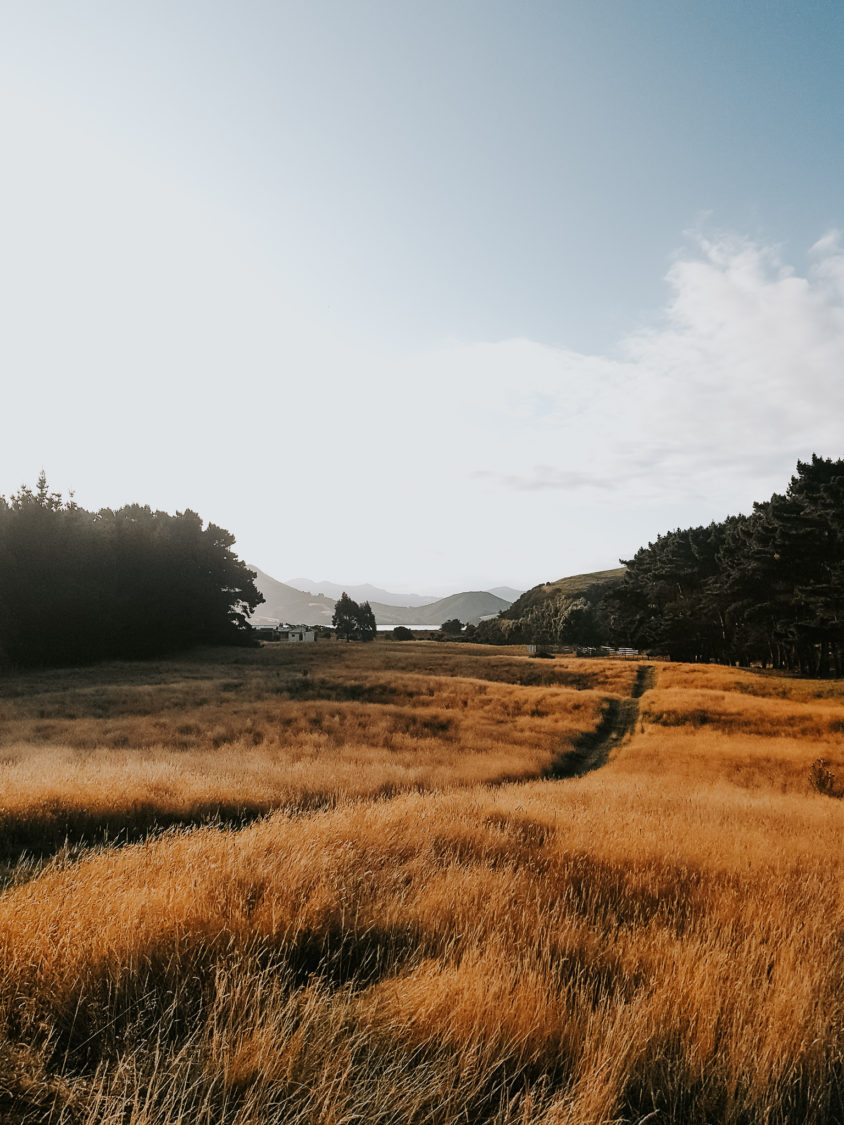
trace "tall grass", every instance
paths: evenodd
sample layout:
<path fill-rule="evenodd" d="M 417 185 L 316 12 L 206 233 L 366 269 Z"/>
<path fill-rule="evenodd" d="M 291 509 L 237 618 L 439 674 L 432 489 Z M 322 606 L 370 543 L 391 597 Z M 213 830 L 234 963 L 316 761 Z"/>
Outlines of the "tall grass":
<path fill-rule="evenodd" d="M 220 674 L 219 665 L 155 665 L 139 674 L 123 666 L 106 666 L 99 686 L 96 669 L 69 686 L 51 673 L 8 684 L 0 699 L 0 860 L 23 849 L 52 850 L 64 841 L 143 833 L 154 827 L 216 818 L 239 823 L 276 808 L 306 810 L 364 797 L 541 776 L 587 732 L 598 726 L 608 699 L 607 685 L 628 690 L 629 670 L 598 661 L 586 671 L 540 670 L 545 686 L 522 685 L 535 676 L 532 662 L 483 650 L 470 661 L 475 678 L 396 671 L 384 666 L 407 652 L 396 644 L 367 647 L 327 646 L 323 664 L 291 666 L 291 654 L 283 648 L 264 649 Z M 431 646 L 446 665 L 468 662 L 457 646 Z"/>
<path fill-rule="evenodd" d="M 388 802 L 360 794 L 314 811 L 278 811 L 242 829 L 185 828 L 121 849 L 103 846 L 79 857 L 63 856 L 0 895 L 0 1115 L 11 1121 L 139 1122 L 400 1122 L 592 1125 L 613 1122 L 832 1122 L 844 1120 L 843 805 L 797 783 L 782 785 L 798 747 L 829 737 L 828 700 L 818 700 L 816 720 L 785 740 L 781 767 L 767 714 L 722 707 L 719 713 L 742 716 L 741 730 L 697 723 L 701 690 L 725 693 L 731 670 L 684 695 L 682 669 L 665 667 L 641 703 L 641 730 L 600 770 L 570 781 L 533 780 L 400 792 Z M 559 701 L 562 727 L 571 733 L 575 716 L 594 722 L 593 689 L 601 699 L 600 666 L 559 660 L 558 671 L 583 675 L 586 709 L 573 712 L 562 689 L 511 687 L 500 694 L 479 677 L 432 682 L 425 666 L 410 703 L 355 700 L 353 706 L 428 715 L 422 684 L 444 716 L 474 716 L 444 753 L 458 753 L 460 737 L 490 722 L 513 753 L 535 724 L 538 739 Z M 380 673 L 372 650 L 352 677 L 331 673 L 337 696 L 348 682 L 405 692 L 412 672 Z M 749 784 L 732 765 L 752 758 L 755 746 L 776 764 Z M 438 648 L 414 645 L 424 666 Z M 308 687 L 296 707 L 319 702 Z"/>

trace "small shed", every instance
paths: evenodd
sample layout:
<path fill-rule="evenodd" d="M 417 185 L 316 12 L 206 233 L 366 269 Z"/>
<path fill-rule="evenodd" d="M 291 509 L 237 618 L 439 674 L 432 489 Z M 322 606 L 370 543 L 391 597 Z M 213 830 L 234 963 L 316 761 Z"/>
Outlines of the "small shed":
<path fill-rule="evenodd" d="M 282 641 L 286 640 L 290 643 L 313 643 L 316 639 L 316 634 L 315 630 L 306 626 L 298 626 L 284 625 L 278 627 L 279 639 Z"/>

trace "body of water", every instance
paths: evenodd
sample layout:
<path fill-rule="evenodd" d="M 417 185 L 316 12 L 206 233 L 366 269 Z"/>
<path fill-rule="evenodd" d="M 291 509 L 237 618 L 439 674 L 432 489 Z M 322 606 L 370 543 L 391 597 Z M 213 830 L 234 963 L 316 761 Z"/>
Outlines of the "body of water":
<path fill-rule="evenodd" d="M 413 630 L 423 630 L 427 631 L 440 629 L 438 625 L 428 625 L 410 624 L 403 627 Z M 398 626 L 390 625 L 377 625 L 377 631 L 391 631 Z"/>

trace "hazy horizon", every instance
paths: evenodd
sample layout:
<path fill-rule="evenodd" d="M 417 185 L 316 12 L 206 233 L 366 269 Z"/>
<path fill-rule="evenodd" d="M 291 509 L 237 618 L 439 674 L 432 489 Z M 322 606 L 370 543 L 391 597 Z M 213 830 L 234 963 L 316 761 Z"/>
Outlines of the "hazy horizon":
<path fill-rule="evenodd" d="M 331 577 L 316 578 L 304 576 L 299 576 L 280 578 L 267 572 L 262 566 L 257 568 L 275 580 L 299 590 L 311 593 L 320 592 L 316 588 L 320 586 L 334 586 L 340 591 L 345 589 L 350 591 L 364 587 L 370 587 L 385 593 L 399 595 L 403 594 L 417 598 L 428 598 L 432 601 L 465 591 L 470 588 L 453 585 L 433 589 L 416 590 L 404 587 L 401 583 L 389 588 L 363 579 L 357 580 L 337 580 Z M 508 583 L 493 583 L 494 588 L 501 589 L 507 587 Z M 489 587 L 481 586 L 472 589 L 487 591 Z M 259 566 L 250 561 L 249 566 Z M 426 603 L 419 601 L 420 605 Z"/>
<path fill-rule="evenodd" d="M 271 575 L 318 574 L 419 594 L 535 583 L 615 566 L 664 530 L 720 520 L 785 487 L 799 457 L 841 457 L 844 402 L 844 145 L 844 9 L 837 5 L 704 4 L 435 1 L 417 7 L 374 0 L 221 4 L 67 5 L 37 1 L 0 10 L 0 132 L 5 160 L 0 192 L 3 406 L 0 493 L 9 494 L 45 469 L 51 486 L 91 509 L 137 502 L 173 512 L 190 508 L 235 534 L 237 553 Z"/>

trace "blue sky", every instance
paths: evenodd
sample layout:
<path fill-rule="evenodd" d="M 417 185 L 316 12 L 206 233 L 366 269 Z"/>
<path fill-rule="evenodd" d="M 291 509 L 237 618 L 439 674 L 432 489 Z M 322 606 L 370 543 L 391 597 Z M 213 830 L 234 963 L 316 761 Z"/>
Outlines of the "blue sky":
<path fill-rule="evenodd" d="M 519 586 L 613 564 L 661 531 L 738 512 L 785 483 L 798 456 L 840 456 L 844 391 L 844 108 L 844 9 L 838 3 L 529 2 L 47 3 L 0 3 L 0 281 L 4 435 L 0 450 L 0 492 L 8 493 L 40 471 L 88 508 L 137 501 L 173 511 L 190 507 L 235 532 L 242 555 L 279 578 L 295 573 L 435 591 L 508 582 Z"/>

